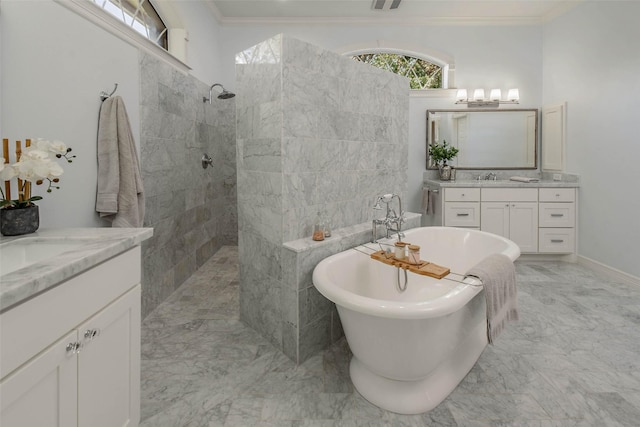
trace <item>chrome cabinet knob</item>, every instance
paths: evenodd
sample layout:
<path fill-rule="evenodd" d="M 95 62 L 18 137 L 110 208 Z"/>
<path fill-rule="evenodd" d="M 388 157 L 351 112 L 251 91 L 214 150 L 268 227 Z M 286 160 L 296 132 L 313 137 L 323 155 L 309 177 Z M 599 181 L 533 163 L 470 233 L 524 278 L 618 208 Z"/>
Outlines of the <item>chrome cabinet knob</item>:
<path fill-rule="evenodd" d="M 68 343 L 66 347 L 66 351 L 68 355 L 80 353 L 82 347 L 80 343 L 78 342 L 71 342 L 73 343 Z"/>
<path fill-rule="evenodd" d="M 87 340 L 91 340 L 95 338 L 100 334 L 100 330 L 98 329 L 87 329 L 84 334 L 84 338 Z"/>

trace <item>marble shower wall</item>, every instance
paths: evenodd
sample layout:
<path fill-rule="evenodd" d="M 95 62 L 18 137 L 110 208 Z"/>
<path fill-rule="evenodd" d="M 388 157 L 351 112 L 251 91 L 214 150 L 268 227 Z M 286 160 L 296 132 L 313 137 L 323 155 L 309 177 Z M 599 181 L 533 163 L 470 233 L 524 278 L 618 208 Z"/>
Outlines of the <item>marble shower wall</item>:
<path fill-rule="evenodd" d="M 300 353 L 301 335 L 313 332 L 312 328 L 302 329 L 317 320 L 315 306 L 327 305 L 307 281 L 299 290 L 300 280 L 291 277 L 289 253 L 283 251 L 283 243 L 309 238 L 318 212 L 331 222 L 334 230 L 369 222 L 373 217 L 372 206 L 376 195 L 393 192 L 405 197 L 407 188 L 409 87 L 407 79 L 380 70 L 287 36 L 279 35 L 236 55 L 237 119 L 238 211 L 241 290 L 241 318 L 299 363 L 309 355 L 307 350 Z M 327 339 L 316 339 L 315 348 L 322 347 L 332 335 L 322 330 Z M 339 248 L 339 245 L 323 245 L 323 254 L 330 248 Z M 318 257 L 311 248 L 308 257 Z"/>
<path fill-rule="evenodd" d="M 140 99 L 140 158 L 146 202 L 145 226 L 154 227 L 154 236 L 143 245 L 142 313 L 144 317 L 173 292 L 223 245 L 237 244 L 236 160 L 235 125 L 235 99 L 222 100 L 214 99 L 212 104 L 204 103 L 202 97 L 208 95 L 210 85 L 180 72 L 152 56 L 141 52 L 139 61 L 141 78 Z M 213 167 L 202 169 L 200 158 L 205 152 L 214 158 Z"/>

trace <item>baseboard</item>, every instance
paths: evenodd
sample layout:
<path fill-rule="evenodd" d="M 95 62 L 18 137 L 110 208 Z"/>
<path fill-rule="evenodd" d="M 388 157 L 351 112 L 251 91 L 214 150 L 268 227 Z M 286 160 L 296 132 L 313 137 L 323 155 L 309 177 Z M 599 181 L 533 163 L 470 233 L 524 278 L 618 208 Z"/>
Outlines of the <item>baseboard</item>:
<path fill-rule="evenodd" d="M 578 255 L 578 264 L 582 265 L 613 280 L 627 284 L 640 286 L 640 278 L 611 267 L 602 263 L 580 255 Z"/>
<path fill-rule="evenodd" d="M 551 254 L 541 253 L 542 254 L 535 253 L 528 253 L 526 254 L 521 254 L 517 261 L 524 262 L 551 261 L 559 261 L 571 263 L 577 263 L 577 258 L 575 254 Z"/>

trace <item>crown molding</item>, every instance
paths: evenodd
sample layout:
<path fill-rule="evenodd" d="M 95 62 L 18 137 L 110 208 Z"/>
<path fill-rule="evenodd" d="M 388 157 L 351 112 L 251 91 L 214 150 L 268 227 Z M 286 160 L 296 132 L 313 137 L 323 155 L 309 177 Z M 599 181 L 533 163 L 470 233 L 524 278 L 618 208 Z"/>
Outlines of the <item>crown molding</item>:
<path fill-rule="evenodd" d="M 559 5 L 545 15 L 541 17 L 541 23 L 547 23 L 552 21 L 562 15 L 573 9 L 577 6 L 585 2 L 585 0 L 573 0 Z"/>
<path fill-rule="evenodd" d="M 206 4 L 207 4 L 214 17 L 220 25 L 221 24 L 222 24 L 225 18 L 224 17 L 215 3 L 214 0 L 206 0 Z"/>
<path fill-rule="evenodd" d="M 368 26 L 377 25 L 450 26 L 516 26 L 539 25 L 545 22 L 539 17 L 475 17 L 465 18 L 457 17 L 453 18 L 437 17 L 388 18 L 325 17 L 227 17 L 220 16 L 216 18 L 221 25 L 344 25 L 355 25 Z"/>

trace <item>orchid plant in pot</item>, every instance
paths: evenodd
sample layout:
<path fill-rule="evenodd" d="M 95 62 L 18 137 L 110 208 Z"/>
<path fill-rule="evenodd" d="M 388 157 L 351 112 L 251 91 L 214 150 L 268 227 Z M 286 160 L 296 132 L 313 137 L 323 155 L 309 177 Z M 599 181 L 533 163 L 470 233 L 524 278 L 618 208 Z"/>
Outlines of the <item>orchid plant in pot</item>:
<path fill-rule="evenodd" d="M 60 141 L 50 141 L 43 139 L 35 139 L 33 144 L 27 139 L 26 147 L 22 151 L 18 141 L 16 151 L 17 161 L 11 165 L 8 158 L 8 140 L 4 139 L 3 144 L 3 156 L 0 160 L 0 181 L 4 181 L 4 186 L 0 186 L 0 192 L 2 196 L 0 203 L 0 232 L 4 235 L 17 235 L 35 232 L 39 226 L 39 214 L 38 207 L 34 202 L 42 199 L 42 196 L 32 196 L 32 184 L 41 185 L 47 183 L 47 193 L 60 188 L 58 184 L 63 171 L 62 167 L 57 163 L 55 159 L 64 159 L 70 164 L 76 156 L 69 153 L 73 150 Z M 17 199 L 11 199 L 12 179 L 16 178 Z"/>

